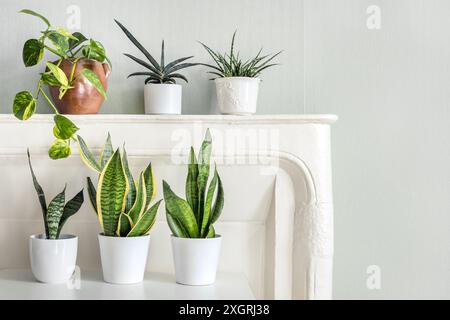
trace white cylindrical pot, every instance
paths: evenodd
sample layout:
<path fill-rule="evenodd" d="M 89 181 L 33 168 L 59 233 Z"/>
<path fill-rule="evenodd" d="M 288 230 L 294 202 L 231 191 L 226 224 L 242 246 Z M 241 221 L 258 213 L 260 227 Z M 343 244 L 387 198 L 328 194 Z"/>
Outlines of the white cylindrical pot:
<path fill-rule="evenodd" d="M 172 245 L 175 270 L 176 282 L 181 284 L 190 285 L 209 285 L 215 282 L 219 260 L 221 244 L 221 236 L 217 234 L 215 238 L 180 238 L 172 235 Z"/>
<path fill-rule="evenodd" d="M 75 270 L 77 254 L 78 237 L 73 235 L 64 234 L 58 239 L 46 239 L 44 235 L 31 235 L 29 241 L 29 250 L 32 273 L 37 280 L 41 282 L 55 284 L 68 282 Z"/>
<path fill-rule="evenodd" d="M 259 78 L 241 77 L 226 77 L 224 78 L 219 78 L 215 79 L 218 105 L 219 109 L 222 114 L 243 115 L 253 114 L 256 113 L 258 93 L 260 80 Z"/>
<path fill-rule="evenodd" d="M 144 89 L 145 111 L 146 114 L 181 114 L 182 108 L 182 86 L 178 84 L 156 84 L 150 83 L 145 85 Z"/>
<path fill-rule="evenodd" d="M 148 235 L 136 237 L 112 237 L 99 234 L 99 240 L 101 260 L 104 281 L 109 283 L 118 284 L 130 284 L 142 282 L 144 277 L 146 266 L 150 240 L 150 236 Z"/>

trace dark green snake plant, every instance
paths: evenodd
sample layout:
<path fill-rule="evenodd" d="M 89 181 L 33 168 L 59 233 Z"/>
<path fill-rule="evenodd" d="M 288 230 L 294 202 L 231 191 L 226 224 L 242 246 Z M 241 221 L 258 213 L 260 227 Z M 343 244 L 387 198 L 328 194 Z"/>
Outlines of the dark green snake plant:
<path fill-rule="evenodd" d="M 27 149 L 28 160 L 33 182 L 34 187 L 37 193 L 38 197 L 40 203 L 44 221 L 46 239 L 59 239 L 61 231 L 64 225 L 71 216 L 78 212 L 84 200 L 83 193 L 83 189 L 75 195 L 72 199 L 65 203 L 65 193 L 66 187 L 52 199 L 48 206 L 47 206 L 44 192 L 35 175 L 31 162 L 29 151 Z"/>
<path fill-rule="evenodd" d="M 100 223 L 103 229 L 103 234 L 107 236 L 130 237 L 140 236 L 148 234 L 156 220 L 156 216 L 161 200 L 152 205 L 151 204 L 156 195 L 156 186 L 151 163 L 139 174 L 138 183 L 136 184 L 129 167 L 126 151 L 124 147 L 122 153 L 118 147 L 115 151 L 113 148 L 109 134 L 98 161 L 89 149 L 82 137 L 78 136 L 79 148 L 79 152 L 84 163 L 91 169 L 99 174 L 97 189 L 89 177 L 87 179 L 87 187 L 91 203 L 98 217 Z"/>
<path fill-rule="evenodd" d="M 166 211 L 166 216 L 168 224 L 174 236 L 185 238 L 212 238 L 216 235 L 213 225 L 218 219 L 221 214 L 224 203 L 224 192 L 222 182 L 215 165 L 213 175 L 208 185 L 208 181 L 210 174 L 210 161 L 212 146 L 212 139 L 208 128 L 200 149 L 198 160 L 197 159 L 193 147 L 191 147 L 189 157 L 188 170 L 185 187 L 186 189 L 186 199 L 178 197 L 171 189 L 167 182 L 163 180 L 163 189 Z"/>

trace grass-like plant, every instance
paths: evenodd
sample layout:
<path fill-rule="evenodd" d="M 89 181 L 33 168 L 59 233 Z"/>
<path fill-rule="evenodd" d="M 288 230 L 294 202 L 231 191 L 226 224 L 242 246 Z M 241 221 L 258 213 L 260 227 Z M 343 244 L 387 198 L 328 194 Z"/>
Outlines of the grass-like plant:
<path fill-rule="evenodd" d="M 35 175 L 31 162 L 29 150 L 27 151 L 28 160 L 34 187 L 37 193 L 43 215 L 45 230 L 45 235 L 46 239 L 58 239 L 64 225 L 71 216 L 78 212 L 84 200 L 83 189 L 75 195 L 72 199 L 65 203 L 65 193 L 66 187 L 52 199 L 47 207 L 45 194 Z"/>
<path fill-rule="evenodd" d="M 138 184 L 136 184 L 129 167 L 127 155 L 124 147 L 121 154 L 119 147 L 114 151 L 109 133 L 98 161 L 92 153 L 83 139 L 79 135 L 78 138 L 80 155 L 86 165 L 99 174 L 98 184 L 96 189 L 90 177 L 87 178 L 87 187 L 91 203 L 98 217 L 100 223 L 103 229 L 103 234 L 107 236 L 130 237 L 140 236 L 148 234 L 156 220 L 156 216 L 161 200 L 152 205 L 151 204 L 156 195 L 156 185 L 151 164 L 150 162 L 146 169 L 139 174 Z"/>
<path fill-rule="evenodd" d="M 191 56 L 180 58 L 166 64 L 165 61 L 165 47 L 164 40 L 162 41 L 161 50 L 161 56 L 159 64 L 156 60 L 134 36 L 127 28 L 122 25 L 119 21 L 115 20 L 115 21 L 129 39 L 143 54 L 147 58 L 148 62 L 142 60 L 128 53 L 124 53 L 124 55 L 149 70 L 144 72 L 135 72 L 128 75 L 128 78 L 134 76 L 146 76 L 145 84 L 151 83 L 158 84 L 175 84 L 177 79 L 181 79 L 188 83 L 188 79 L 183 75 L 177 72 L 180 70 L 197 65 L 197 63 L 181 63 L 187 60 L 193 58 L 193 56 Z"/>
<path fill-rule="evenodd" d="M 210 173 L 210 159 L 212 147 L 212 138 L 208 129 L 199 152 L 198 162 L 193 147 L 191 147 L 190 151 L 188 167 L 188 172 L 185 185 L 186 199 L 179 198 L 171 189 L 167 182 L 163 180 L 163 189 L 166 211 L 166 216 L 168 224 L 174 236 L 185 238 L 211 238 L 215 237 L 215 230 L 213 226 L 220 216 L 224 205 L 224 192 L 222 182 L 215 165 L 213 176 L 208 186 L 208 181 Z"/>
<path fill-rule="evenodd" d="M 214 60 L 215 65 L 207 64 L 201 64 L 215 70 L 207 72 L 220 78 L 227 77 L 249 77 L 254 78 L 259 76 L 265 69 L 278 65 L 277 63 L 269 63 L 282 52 L 280 51 L 274 54 L 261 55 L 263 49 L 260 49 L 256 56 L 246 60 L 241 59 L 239 56 L 239 52 L 235 53 L 235 44 L 236 30 L 233 34 L 229 53 L 224 53 L 216 52 L 205 44 L 201 42 L 200 43 Z M 216 79 L 214 78 L 210 80 Z"/>
<path fill-rule="evenodd" d="M 52 26 L 48 19 L 35 11 L 24 9 L 19 12 L 37 17 L 45 24 L 45 29 L 40 32 L 40 38 L 30 39 L 24 43 L 22 56 L 25 67 L 33 67 L 42 61 L 45 50 L 57 57 L 57 61 L 46 61 L 45 66 L 45 71 L 40 74 L 35 95 L 28 91 L 21 91 L 16 94 L 13 103 L 13 114 L 20 120 L 27 120 L 35 113 L 39 96 L 45 99 L 55 114 L 54 118 L 55 126 L 53 132 L 55 139 L 49 149 L 49 156 L 53 159 L 67 158 L 71 153 L 70 145 L 78 129 L 72 121 L 59 113 L 52 101 L 42 88 L 46 85 L 59 88 L 59 99 L 63 98 L 66 93 L 74 87 L 74 83 L 80 78 L 87 79 L 106 100 L 106 93 L 99 78 L 92 70 L 85 68 L 75 77 L 77 62 L 81 59 L 92 59 L 102 63 L 106 61 L 111 65 L 106 55 L 105 49 L 101 43 L 93 39 L 88 39 L 80 32 L 71 33 L 64 28 Z M 70 76 L 66 74 L 59 66 L 64 59 L 72 63 Z"/>

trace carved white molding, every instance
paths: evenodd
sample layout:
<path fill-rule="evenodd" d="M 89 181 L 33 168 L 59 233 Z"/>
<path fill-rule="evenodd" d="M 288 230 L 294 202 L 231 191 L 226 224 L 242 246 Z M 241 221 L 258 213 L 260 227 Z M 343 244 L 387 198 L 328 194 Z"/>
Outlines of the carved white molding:
<path fill-rule="evenodd" d="M 98 115 L 94 116 L 72 116 L 86 140 L 95 147 L 100 147 L 106 133 L 110 131 L 114 140 L 124 140 L 127 144 L 127 151 L 132 158 L 141 159 L 150 158 L 154 161 L 160 161 L 162 166 L 170 162 L 172 146 L 171 133 L 182 128 L 188 132 L 204 131 L 207 127 L 218 133 L 229 128 L 247 130 L 260 128 L 278 130 L 280 142 L 279 149 L 238 150 L 232 154 L 216 152 L 215 156 L 223 159 L 222 167 L 231 166 L 243 174 L 249 170 L 245 160 L 254 154 L 258 154 L 258 160 L 268 167 L 276 167 L 271 204 L 263 221 L 265 237 L 260 247 L 265 261 L 258 272 L 258 264 L 242 262 L 243 271 L 247 275 L 257 297 L 284 299 L 330 299 L 332 290 L 333 229 L 333 215 L 329 124 L 335 121 L 336 117 L 331 115 L 223 116 L 184 116 Z M 17 121 L 11 115 L 1 115 L 0 120 L 0 136 L 10 138 L 0 140 L 0 172 L 8 161 L 15 159 L 23 159 L 24 151 L 29 144 L 33 156 L 39 155 L 40 162 L 51 161 L 46 159 L 47 148 L 51 140 L 52 117 L 48 115 L 37 115 L 25 123 Z M 248 220 L 245 215 L 253 216 L 259 212 L 242 212 L 243 216 L 236 218 L 234 211 L 239 210 L 239 205 L 232 203 L 228 212 L 224 213 L 224 230 L 231 230 L 227 223 L 260 224 L 258 219 Z M 239 179 L 230 179 L 227 188 L 239 188 Z M 222 260 L 223 267 L 235 271 L 236 266 Z M 260 201 L 260 195 L 255 191 L 254 198 L 245 201 Z M 18 166 L 26 170 L 26 161 L 19 162 Z M 7 220 L 0 213 L 0 225 Z M 0 203 L 1 211 L 11 209 Z M 4 257 L 0 257 L 0 267 L 5 265 Z M 78 157 L 75 149 L 72 164 Z M 227 231 L 236 237 L 241 236 L 233 231 Z M 256 166 L 264 166 L 257 162 Z"/>

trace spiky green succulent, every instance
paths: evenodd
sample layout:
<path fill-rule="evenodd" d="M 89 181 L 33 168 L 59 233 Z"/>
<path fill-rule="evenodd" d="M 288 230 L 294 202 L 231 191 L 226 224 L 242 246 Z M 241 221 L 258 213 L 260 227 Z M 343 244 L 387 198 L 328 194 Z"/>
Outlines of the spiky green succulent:
<path fill-rule="evenodd" d="M 193 58 L 193 56 L 183 57 L 166 64 L 165 61 L 165 47 L 164 40 L 162 41 L 161 50 L 161 56 L 159 64 L 156 60 L 134 36 L 127 28 L 122 25 L 119 21 L 115 20 L 115 21 L 129 39 L 143 54 L 147 58 L 148 62 L 127 53 L 123 54 L 128 57 L 148 70 L 149 71 L 131 73 L 128 77 L 137 76 L 146 76 L 145 84 L 151 83 L 168 84 L 175 84 L 177 79 L 181 79 L 188 83 L 188 79 L 177 71 L 198 65 L 198 63 L 187 63 L 186 60 Z"/>
<path fill-rule="evenodd" d="M 235 44 L 236 30 L 232 37 L 230 52 L 223 54 L 219 52 L 216 52 L 200 41 L 200 43 L 214 60 L 215 65 L 201 63 L 203 65 L 215 70 L 207 72 L 220 78 L 227 77 L 249 77 L 253 78 L 258 77 L 262 71 L 279 64 L 277 63 L 269 63 L 282 52 L 280 51 L 274 54 L 270 54 L 261 56 L 262 50 L 261 48 L 255 57 L 245 60 L 245 61 L 239 57 L 239 52 L 235 53 Z M 216 79 L 214 78 L 210 80 Z"/>

